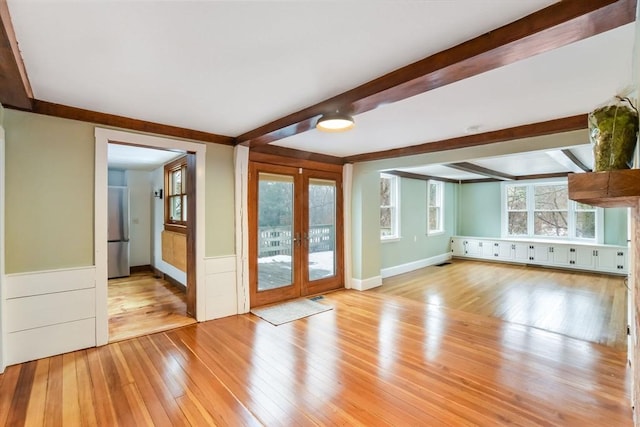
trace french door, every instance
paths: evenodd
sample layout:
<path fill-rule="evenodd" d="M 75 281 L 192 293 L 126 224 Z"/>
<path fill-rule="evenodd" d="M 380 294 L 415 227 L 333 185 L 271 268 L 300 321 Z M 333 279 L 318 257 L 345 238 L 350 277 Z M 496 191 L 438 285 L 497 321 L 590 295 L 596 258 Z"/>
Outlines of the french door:
<path fill-rule="evenodd" d="M 253 307 L 307 295 L 311 295 L 343 287 L 342 181 L 341 173 L 251 162 L 249 178 L 249 198 L 250 304 Z"/>

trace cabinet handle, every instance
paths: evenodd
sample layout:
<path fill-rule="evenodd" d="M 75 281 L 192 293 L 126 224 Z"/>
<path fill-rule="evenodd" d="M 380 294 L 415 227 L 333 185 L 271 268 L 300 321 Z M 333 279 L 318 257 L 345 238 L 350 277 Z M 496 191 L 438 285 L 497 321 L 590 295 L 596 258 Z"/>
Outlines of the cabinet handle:
<path fill-rule="evenodd" d="M 618 252 L 617 254 L 618 256 L 622 256 L 625 254 L 622 252 Z"/>
<path fill-rule="evenodd" d="M 515 250 L 515 244 L 512 244 L 511 247 L 511 249 Z"/>
<path fill-rule="evenodd" d="M 570 252 L 575 252 L 576 251 L 575 248 L 570 248 Z"/>

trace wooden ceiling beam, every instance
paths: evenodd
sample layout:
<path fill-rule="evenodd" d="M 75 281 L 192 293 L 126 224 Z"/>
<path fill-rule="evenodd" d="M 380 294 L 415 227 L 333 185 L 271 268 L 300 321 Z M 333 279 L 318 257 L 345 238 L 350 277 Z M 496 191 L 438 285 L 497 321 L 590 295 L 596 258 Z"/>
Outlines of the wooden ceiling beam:
<path fill-rule="evenodd" d="M 381 105 L 398 101 L 555 49 L 590 37 L 635 21 L 636 0 L 564 0 L 490 32 L 401 68 L 341 94 L 262 126 L 239 136 L 236 142 L 253 147 L 269 143 L 310 130 L 320 115 L 338 109 L 356 115 L 376 108 Z"/>
<path fill-rule="evenodd" d="M 418 145 L 362 154 L 345 157 L 346 162 L 357 162 L 379 160 L 414 155 L 459 149 L 527 138 L 585 129 L 587 128 L 587 114 L 580 115 L 525 125 L 494 131 L 420 144 Z"/>
<path fill-rule="evenodd" d="M 29 110 L 34 113 L 69 119 L 132 130 L 198 141 L 215 143 L 233 146 L 235 139 L 231 137 L 179 127 L 167 125 L 98 112 L 48 102 L 34 99 L 32 108 Z"/>
<path fill-rule="evenodd" d="M 420 180 L 427 181 L 432 180 L 444 182 L 449 183 L 460 183 L 460 181 L 452 179 L 429 175 L 420 174 L 403 171 L 397 170 L 387 170 L 389 171 L 384 171 L 384 173 L 405 178 Z"/>
<path fill-rule="evenodd" d="M 24 109 L 30 109 L 33 94 L 19 49 L 6 0 L 0 0 L 0 103 L 4 105 L 9 105 Z"/>
<path fill-rule="evenodd" d="M 515 180 L 516 176 L 497 171 L 467 162 L 458 162 L 460 163 L 445 164 L 447 167 L 471 173 L 488 177 L 500 180 Z"/>

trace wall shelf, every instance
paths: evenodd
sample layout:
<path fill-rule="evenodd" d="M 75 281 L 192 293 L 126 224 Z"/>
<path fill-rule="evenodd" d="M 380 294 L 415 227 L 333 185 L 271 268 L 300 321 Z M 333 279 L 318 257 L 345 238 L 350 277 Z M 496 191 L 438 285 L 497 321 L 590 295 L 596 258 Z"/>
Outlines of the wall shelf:
<path fill-rule="evenodd" d="M 569 198 L 578 202 L 600 207 L 636 207 L 640 198 L 640 169 L 628 169 L 612 171 L 569 174 L 568 181 Z"/>

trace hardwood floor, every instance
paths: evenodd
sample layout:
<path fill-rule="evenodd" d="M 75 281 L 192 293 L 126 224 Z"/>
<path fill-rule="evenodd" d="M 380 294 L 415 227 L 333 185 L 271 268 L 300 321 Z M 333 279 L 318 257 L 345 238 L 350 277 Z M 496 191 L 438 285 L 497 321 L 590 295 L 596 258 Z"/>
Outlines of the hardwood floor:
<path fill-rule="evenodd" d="M 10 367 L 0 377 L 0 426 L 63 425 L 135 426 L 148 425 L 253 425 L 282 426 L 304 425 L 483 426 L 517 425 L 532 426 L 632 426 L 632 419 L 627 393 L 627 365 L 623 351 L 526 326 L 396 296 L 373 292 L 337 291 L 320 300 L 335 309 L 277 327 L 249 314 L 225 318 Z"/>
<path fill-rule="evenodd" d="M 587 273 L 457 259 L 453 259 L 450 264 L 442 267 L 433 266 L 385 279 L 382 286 L 370 291 L 391 295 L 395 295 L 430 304 L 498 318 L 510 322 L 531 326 L 565 335 L 622 349 L 627 347 L 626 327 L 627 323 L 627 289 L 624 277 Z"/>
<path fill-rule="evenodd" d="M 113 342 L 175 328 L 195 323 L 195 319 L 186 316 L 186 296 L 181 290 L 164 280 L 156 278 L 149 272 L 142 273 L 135 273 L 128 277 L 109 280 L 108 289 L 109 341 Z"/>

